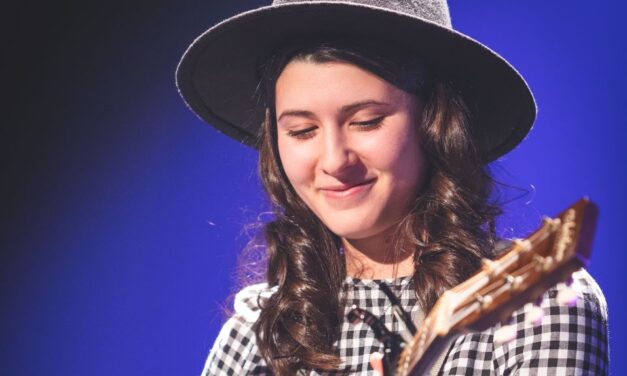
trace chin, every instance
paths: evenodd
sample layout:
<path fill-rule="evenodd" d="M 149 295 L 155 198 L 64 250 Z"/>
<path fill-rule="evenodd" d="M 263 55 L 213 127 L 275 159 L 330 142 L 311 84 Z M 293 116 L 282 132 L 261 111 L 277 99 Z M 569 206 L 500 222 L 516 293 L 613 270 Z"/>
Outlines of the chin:
<path fill-rule="evenodd" d="M 346 239 L 351 239 L 356 240 L 363 239 L 374 236 L 383 231 L 383 229 L 378 226 L 346 226 L 346 224 L 339 224 L 339 223 L 334 226 L 333 224 L 327 226 L 333 233 L 339 237 Z"/>

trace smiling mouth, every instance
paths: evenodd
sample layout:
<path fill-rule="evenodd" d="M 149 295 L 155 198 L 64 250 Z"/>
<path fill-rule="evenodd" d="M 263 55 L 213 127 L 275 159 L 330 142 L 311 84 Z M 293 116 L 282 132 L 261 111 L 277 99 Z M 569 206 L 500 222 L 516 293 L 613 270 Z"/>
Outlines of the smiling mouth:
<path fill-rule="evenodd" d="M 320 190 L 326 197 L 331 198 L 345 198 L 354 196 L 360 193 L 364 192 L 370 188 L 376 180 L 376 177 L 359 183 L 334 186 L 322 188 Z"/>

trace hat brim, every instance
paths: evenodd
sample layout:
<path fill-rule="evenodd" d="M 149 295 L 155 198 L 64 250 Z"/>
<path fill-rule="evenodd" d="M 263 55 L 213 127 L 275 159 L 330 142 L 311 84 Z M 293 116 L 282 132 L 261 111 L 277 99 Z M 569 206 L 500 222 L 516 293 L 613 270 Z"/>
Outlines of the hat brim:
<path fill-rule="evenodd" d="M 504 59 L 484 45 L 465 35 L 421 18 L 377 7 L 337 1 L 330 2 L 318 1 L 267 6 L 242 13 L 221 22 L 208 30 L 195 40 L 182 57 L 177 69 L 176 80 L 180 93 L 190 108 L 201 118 L 228 136 L 255 148 L 261 119 L 257 119 L 254 94 L 258 84 L 257 69 L 285 40 L 316 35 L 337 34 L 393 42 L 415 51 L 445 72 L 461 92 L 472 112 L 475 135 L 484 161 L 489 162 L 508 152 L 524 139 L 533 125 L 537 110 L 533 95 L 521 75 Z"/>

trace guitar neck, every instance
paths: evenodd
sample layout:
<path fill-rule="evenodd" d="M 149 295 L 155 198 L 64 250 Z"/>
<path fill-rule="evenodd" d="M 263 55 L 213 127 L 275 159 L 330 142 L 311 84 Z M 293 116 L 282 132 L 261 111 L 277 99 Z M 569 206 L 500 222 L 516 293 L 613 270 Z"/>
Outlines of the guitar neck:
<path fill-rule="evenodd" d="M 548 289 L 558 283 L 568 280 L 572 273 L 588 263 L 598 212 L 596 205 L 584 197 L 554 219 L 545 219 L 542 227 L 523 240 L 515 240 L 510 248 L 501 256 L 494 260 L 484 260 L 481 270 L 464 282 L 442 294 L 400 356 L 397 367 L 397 375 L 424 374 L 425 364 L 431 363 L 437 345 L 443 343 L 445 338 L 451 334 L 472 330 L 483 330 L 500 322 L 505 322 L 513 312 L 528 302 L 534 302 Z"/>

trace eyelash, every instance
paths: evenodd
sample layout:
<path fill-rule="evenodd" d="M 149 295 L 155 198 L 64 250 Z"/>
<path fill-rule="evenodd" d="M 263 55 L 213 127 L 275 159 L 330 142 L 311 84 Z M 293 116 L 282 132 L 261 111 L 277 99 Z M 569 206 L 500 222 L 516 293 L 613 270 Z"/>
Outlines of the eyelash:
<path fill-rule="evenodd" d="M 381 126 L 382 121 L 387 116 L 381 116 L 367 121 L 361 122 L 355 122 L 349 124 L 354 125 L 364 131 L 374 130 Z M 307 139 L 313 137 L 313 132 L 317 127 L 310 127 L 305 129 L 299 130 L 291 130 L 287 132 L 287 135 L 298 139 Z"/>
<path fill-rule="evenodd" d="M 355 125 L 356 125 L 361 128 L 364 128 L 364 130 L 370 130 L 378 128 L 381 124 L 383 120 L 386 116 L 381 116 L 367 121 L 361 122 L 355 122 L 350 124 Z"/>
<path fill-rule="evenodd" d="M 297 139 L 303 139 L 301 140 L 307 139 L 313 137 L 313 131 L 317 128 L 315 127 L 310 127 L 305 129 L 299 130 L 289 130 L 287 133 L 288 136 L 293 137 Z"/>

